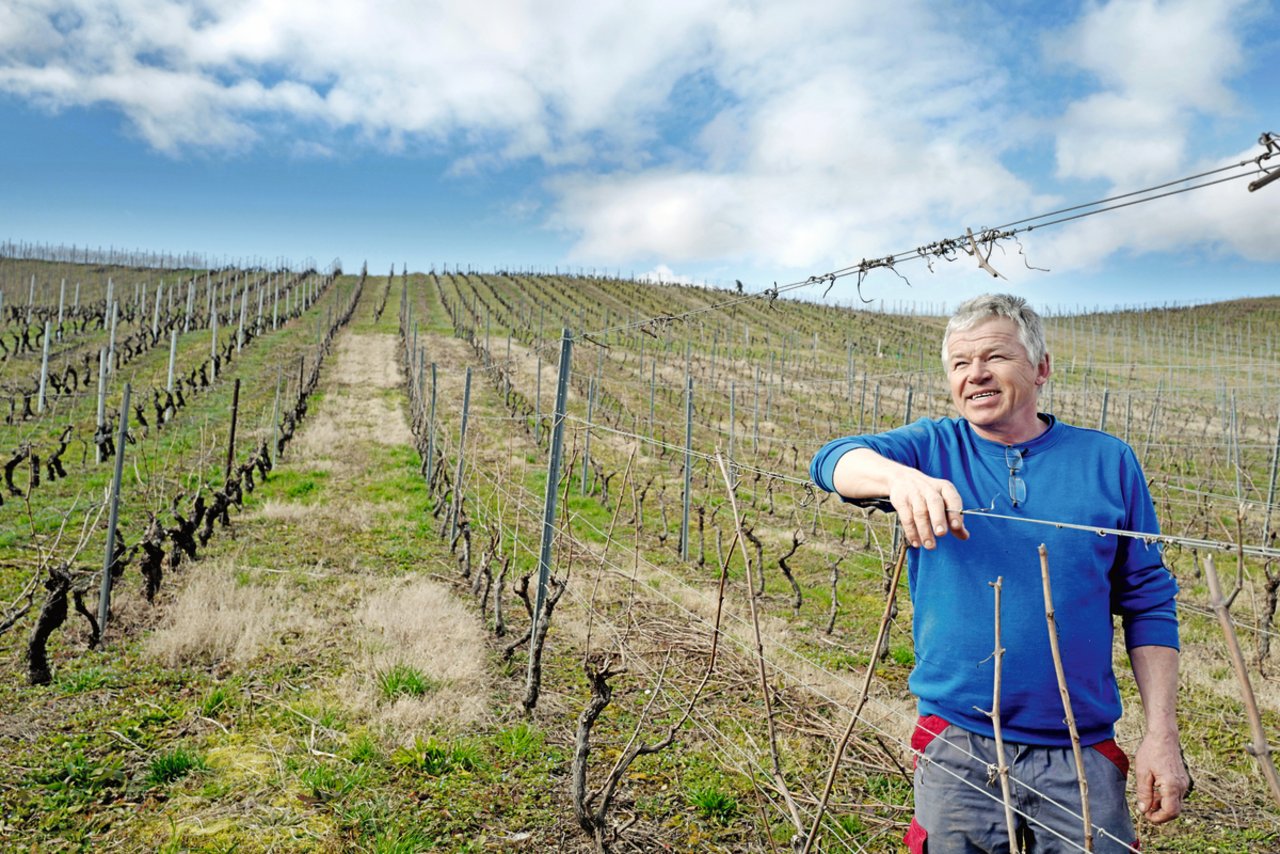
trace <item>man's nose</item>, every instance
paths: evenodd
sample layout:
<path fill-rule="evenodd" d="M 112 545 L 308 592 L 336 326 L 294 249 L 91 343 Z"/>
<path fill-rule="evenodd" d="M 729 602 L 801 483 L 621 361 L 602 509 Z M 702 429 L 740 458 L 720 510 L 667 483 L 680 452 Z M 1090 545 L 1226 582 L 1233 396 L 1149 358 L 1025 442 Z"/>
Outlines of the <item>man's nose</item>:
<path fill-rule="evenodd" d="M 967 372 L 967 378 L 971 381 L 979 381 L 986 378 L 990 373 L 987 363 L 982 359 L 974 359 L 969 364 Z"/>

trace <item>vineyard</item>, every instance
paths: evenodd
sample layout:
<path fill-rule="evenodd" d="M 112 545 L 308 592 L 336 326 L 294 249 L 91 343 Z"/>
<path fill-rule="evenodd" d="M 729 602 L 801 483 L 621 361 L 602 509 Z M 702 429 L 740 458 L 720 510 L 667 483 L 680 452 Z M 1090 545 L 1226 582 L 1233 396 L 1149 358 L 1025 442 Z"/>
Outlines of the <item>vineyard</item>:
<path fill-rule="evenodd" d="M 896 851 L 911 813 L 911 604 L 894 571 L 899 547 L 893 515 L 846 506 L 808 484 L 807 461 L 826 439 L 952 412 L 937 354 L 945 317 L 793 299 L 596 277 L 464 272 L 177 268 L 161 259 L 129 264 L 0 258 L 0 681 L 0 751 L 10 772 L 0 784 L 0 838 L 3 850 L 328 851 L 788 851 L 814 832 L 813 851 Z M 1280 298 L 1136 311 L 1050 313 L 1046 320 L 1054 371 L 1040 405 L 1066 421 L 1124 437 L 1142 460 L 1161 519 L 1165 560 L 1182 585 L 1181 732 L 1195 790 L 1177 823 L 1140 827 L 1144 851 L 1215 852 L 1280 850 L 1280 799 L 1266 739 L 1280 732 L 1280 562 L 1277 461 L 1280 456 Z M 1132 754 L 1143 719 L 1123 648 L 1114 657 L 1127 707 L 1117 740 Z M 995 505 L 985 525 L 1020 524 Z"/>

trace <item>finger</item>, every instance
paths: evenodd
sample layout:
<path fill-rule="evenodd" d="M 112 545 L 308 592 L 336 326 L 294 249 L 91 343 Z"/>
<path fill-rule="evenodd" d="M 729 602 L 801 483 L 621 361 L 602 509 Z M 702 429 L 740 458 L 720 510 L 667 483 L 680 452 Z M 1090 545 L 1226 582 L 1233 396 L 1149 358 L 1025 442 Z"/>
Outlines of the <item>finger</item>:
<path fill-rule="evenodd" d="M 1148 773 L 1138 775 L 1136 779 L 1136 788 L 1137 800 L 1136 811 L 1139 815 L 1147 816 L 1148 812 L 1155 809 L 1158 795 L 1154 788 L 1154 776 Z"/>
<path fill-rule="evenodd" d="M 945 536 L 949 529 L 947 509 L 943 496 L 940 491 L 926 494 L 926 508 L 928 515 L 929 531 L 932 535 L 931 540 L 935 537 Z"/>
<path fill-rule="evenodd" d="M 958 492 L 950 482 L 946 482 L 942 490 L 942 494 L 949 526 L 953 535 L 962 540 L 967 540 L 969 536 L 962 513 L 963 507 L 963 502 Z"/>
<path fill-rule="evenodd" d="M 910 503 L 906 501 L 894 502 L 894 507 L 897 512 L 898 517 L 904 539 L 912 548 L 920 547 L 920 538 L 916 528 L 914 512 Z"/>
<path fill-rule="evenodd" d="M 927 500 L 917 500 L 914 506 L 913 515 L 914 526 L 917 536 L 916 545 L 922 545 L 927 549 L 933 549 L 935 545 Z"/>
<path fill-rule="evenodd" d="M 1171 820 L 1179 815 L 1182 810 L 1182 790 L 1177 786 L 1166 783 L 1157 788 L 1157 801 L 1152 807 L 1152 813 L 1149 817 L 1153 823 L 1161 823 Z"/>
<path fill-rule="evenodd" d="M 952 502 L 947 494 L 949 485 L 943 480 L 943 488 L 936 493 L 929 495 L 929 518 L 933 523 L 933 533 L 939 536 L 946 536 L 952 529 L 951 520 L 960 518 L 952 512 Z"/>
<path fill-rule="evenodd" d="M 1152 823 L 1159 824 L 1169 821 L 1177 817 L 1181 811 L 1181 804 L 1180 800 L 1166 795 L 1162 796 L 1158 805 L 1153 805 L 1153 809 L 1147 817 Z"/>

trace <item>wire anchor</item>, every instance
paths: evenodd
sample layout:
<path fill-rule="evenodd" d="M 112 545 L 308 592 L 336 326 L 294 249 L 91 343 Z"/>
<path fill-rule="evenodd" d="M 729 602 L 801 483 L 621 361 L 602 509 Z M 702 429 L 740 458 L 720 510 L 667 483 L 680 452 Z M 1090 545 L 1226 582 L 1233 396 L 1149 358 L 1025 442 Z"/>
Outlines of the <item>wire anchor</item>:
<path fill-rule="evenodd" d="M 1248 186 L 1249 192 L 1254 192 L 1280 178 L 1280 168 L 1268 170 L 1263 167 L 1262 162 L 1280 153 L 1280 136 L 1271 132 L 1264 132 L 1259 139 L 1259 144 L 1265 147 L 1266 151 L 1254 161 L 1263 172 L 1264 176 L 1252 182 Z"/>

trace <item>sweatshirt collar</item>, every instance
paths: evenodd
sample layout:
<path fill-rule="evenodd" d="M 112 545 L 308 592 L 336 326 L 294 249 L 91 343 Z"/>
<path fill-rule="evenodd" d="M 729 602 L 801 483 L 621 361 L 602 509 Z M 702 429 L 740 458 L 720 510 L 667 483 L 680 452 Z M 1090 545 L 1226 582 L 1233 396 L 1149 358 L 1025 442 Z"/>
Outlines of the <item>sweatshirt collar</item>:
<path fill-rule="evenodd" d="M 1054 415 L 1046 413 L 1038 413 L 1038 417 L 1048 425 L 1047 429 L 1031 440 L 1011 445 L 986 439 L 980 436 L 967 421 L 963 421 L 967 432 L 974 447 L 984 455 L 999 456 L 1003 457 L 1006 448 L 1010 447 L 1020 449 L 1025 456 L 1043 452 L 1057 443 L 1065 433 L 1065 427 Z"/>

